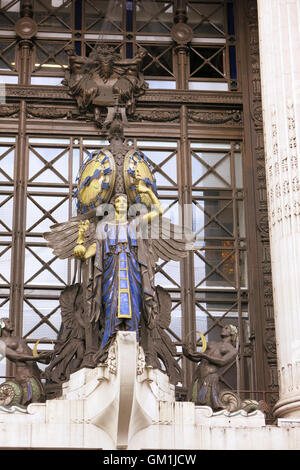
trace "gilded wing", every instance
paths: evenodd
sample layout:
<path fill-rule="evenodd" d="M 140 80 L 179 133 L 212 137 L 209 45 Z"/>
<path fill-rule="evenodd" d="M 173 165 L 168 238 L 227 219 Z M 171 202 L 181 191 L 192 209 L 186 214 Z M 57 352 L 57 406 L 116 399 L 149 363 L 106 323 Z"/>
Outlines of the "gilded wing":
<path fill-rule="evenodd" d="M 72 217 L 69 221 L 57 224 L 50 227 L 51 231 L 43 234 L 48 243 L 48 246 L 53 249 L 53 253 L 61 259 L 70 258 L 74 256 L 73 250 L 77 244 L 80 223 L 84 221 L 88 220 L 89 224 L 84 233 L 84 239 L 83 246 L 87 249 L 92 243 L 96 242 L 96 227 L 97 223 L 96 214 L 96 210 L 92 210 L 83 216 Z"/>
<path fill-rule="evenodd" d="M 193 250 L 195 237 L 191 230 L 171 223 L 170 219 L 164 217 L 160 217 L 151 221 L 148 228 L 148 233 L 151 246 L 154 253 L 157 257 L 167 261 L 173 260 L 175 261 L 179 261 L 186 257 L 189 251 Z"/>

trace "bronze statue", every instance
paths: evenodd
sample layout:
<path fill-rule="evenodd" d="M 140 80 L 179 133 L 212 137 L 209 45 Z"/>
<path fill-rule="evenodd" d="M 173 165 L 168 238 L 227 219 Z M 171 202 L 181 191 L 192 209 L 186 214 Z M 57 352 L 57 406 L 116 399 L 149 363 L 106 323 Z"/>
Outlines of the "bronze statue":
<path fill-rule="evenodd" d="M 60 302 L 62 322 L 61 328 L 53 352 L 50 365 L 45 369 L 44 376 L 47 380 L 46 386 L 48 391 L 52 384 L 59 384 L 69 379 L 70 374 L 78 370 L 82 363 L 85 351 L 85 332 L 86 322 L 84 317 L 83 298 L 83 290 L 81 284 L 74 284 L 65 288 L 60 296 Z"/>
<path fill-rule="evenodd" d="M 183 353 L 186 357 L 194 362 L 200 362 L 194 373 L 191 387 L 188 394 L 188 400 L 194 401 L 196 405 L 204 405 L 209 406 L 215 411 L 226 408 L 228 404 L 224 402 L 223 396 L 225 392 L 221 387 L 219 373 L 221 368 L 232 362 L 236 358 L 238 351 L 236 347 L 237 329 L 234 325 L 227 325 L 222 328 L 221 335 L 221 341 L 218 342 L 214 341 L 208 342 L 205 352 L 196 352 L 192 351 L 190 346 L 184 345 L 183 349 Z"/>
<path fill-rule="evenodd" d="M 71 295 L 77 290 L 76 283 L 61 295 L 62 316 L 65 332 L 61 332 L 52 360 L 46 372 L 49 382 L 55 383 L 68 376 L 73 367 L 94 367 L 107 357 L 108 349 L 118 330 L 135 331 L 138 342 L 143 345 L 147 364 L 161 368 L 161 361 L 173 384 L 181 379 L 181 370 L 174 358 L 176 349 L 164 331 L 170 323 L 171 308 L 169 295 L 163 289 L 155 286 L 154 281 L 155 266 L 158 259 L 181 261 L 193 247 L 193 236 L 161 216 L 163 212 L 158 199 L 153 169 L 143 152 L 126 144 L 123 131 L 126 115 L 134 112 L 136 98 L 145 92 L 148 87 L 140 70 L 146 50 L 140 48 L 133 59 L 122 59 L 115 49 L 104 44 L 99 44 L 88 57 L 77 56 L 71 46 L 67 49 L 69 64 L 64 83 L 76 99 L 81 114 L 94 113 L 95 120 L 100 119 L 100 106 L 109 106 L 103 129 L 109 129 L 109 146 L 91 153 L 81 166 L 75 193 L 78 215 L 67 222 L 56 224 L 44 236 L 55 255 L 62 259 L 75 258 L 78 268 L 77 276 L 82 296 L 80 311 L 81 327 L 78 327 L 78 310 Z M 70 318 L 74 315 L 67 328 L 64 320 Z"/>
<path fill-rule="evenodd" d="M 34 356 L 32 351 L 23 338 L 13 335 L 14 328 L 11 322 L 7 317 L 0 319 L 0 340 L 5 344 L 5 355 L 7 359 L 13 362 L 16 366 L 14 379 L 8 380 L 0 385 L 0 404 L 6 406 L 19 405 L 26 406 L 33 402 L 42 402 L 45 398 L 45 394 L 43 385 L 41 381 L 41 372 L 36 363 L 38 362 L 45 363 L 49 358 L 49 351 L 44 351 Z"/>
<path fill-rule="evenodd" d="M 69 87 L 70 94 L 76 99 L 79 111 L 83 115 L 90 112 L 94 115 L 95 121 L 100 121 L 100 113 L 99 108 L 102 106 L 108 106 L 112 107 L 116 102 L 123 106 L 128 114 L 134 113 L 136 98 L 144 93 L 147 89 L 148 85 L 140 71 L 142 61 L 147 52 L 142 47 L 132 59 L 121 59 L 120 54 L 112 47 L 105 44 L 98 44 L 88 57 L 77 56 L 72 46 L 67 46 L 66 51 L 69 57 L 69 67 L 66 72 L 63 84 Z"/>
<path fill-rule="evenodd" d="M 170 383 L 175 385 L 183 379 L 182 370 L 175 358 L 177 354 L 176 346 L 175 345 L 168 334 L 165 330 L 170 327 L 171 317 L 172 301 L 169 293 L 162 287 L 158 285 L 155 289 L 156 290 L 157 306 L 157 317 L 153 328 L 151 329 L 142 326 L 141 333 L 141 344 L 145 353 L 146 363 L 157 369 L 167 373 Z"/>
<path fill-rule="evenodd" d="M 52 226 L 50 232 L 44 234 L 49 246 L 60 259 L 75 258 L 79 266 L 78 274 L 83 293 L 84 341 L 84 356 L 80 367 L 94 367 L 105 360 L 108 349 L 117 331 L 122 329 L 136 332 L 137 339 L 143 347 L 146 357 L 146 364 L 161 368 L 160 360 L 173 383 L 177 383 L 182 375 L 174 356 L 177 351 L 164 331 L 169 326 L 171 308 L 168 294 L 161 288 L 156 288 L 154 282 L 155 265 L 158 259 L 181 261 L 193 247 L 193 235 L 162 216 L 162 209 L 158 199 L 152 168 L 146 156 L 138 149 L 127 146 L 124 142 L 123 123 L 115 118 L 110 128 L 110 145 L 91 154 L 81 166 L 77 189 L 74 195 L 77 199 L 78 216 L 66 222 Z M 54 373 L 58 363 L 66 365 L 65 359 L 61 360 L 57 357 L 48 370 Z"/>

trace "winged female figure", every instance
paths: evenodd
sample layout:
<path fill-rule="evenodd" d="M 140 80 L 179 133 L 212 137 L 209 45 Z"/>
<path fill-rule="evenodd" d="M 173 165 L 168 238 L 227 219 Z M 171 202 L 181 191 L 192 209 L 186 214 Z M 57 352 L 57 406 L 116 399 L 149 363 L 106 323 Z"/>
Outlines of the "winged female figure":
<path fill-rule="evenodd" d="M 44 234 L 48 244 L 59 258 L 78 257 L 82 262 L 82 278 L 85 294 L 84 308 L 86 317 L 91 324 L 95 325 L 99 324 L 102 332 L 101 344 L 95 358 L 99 360 L 118 330 L 136 331 L 139 342 L 141 328 L 151 329 L 155 327 L 159 314 L 159 304 L 154 282 L 155 265 L 159 258 L 178 261 L 184 258 L 193 245 L 192 236 L 183 234 L 181 227 L 171 224 L 169 219 L 162 217 L 162 208 L 152 188 L 140 180 L 138 184 L 138 194 L 151 201 L 151 211 L 141 204 L 130 206 L 128 211 L 127 198 L 126 194 L 116 194 L 111 201 L 112 212 L 104 216 L 105 205 L 101 205 L 84 215 L 73 218 L 68 222 L 54 225 L 49 233 Z"/>

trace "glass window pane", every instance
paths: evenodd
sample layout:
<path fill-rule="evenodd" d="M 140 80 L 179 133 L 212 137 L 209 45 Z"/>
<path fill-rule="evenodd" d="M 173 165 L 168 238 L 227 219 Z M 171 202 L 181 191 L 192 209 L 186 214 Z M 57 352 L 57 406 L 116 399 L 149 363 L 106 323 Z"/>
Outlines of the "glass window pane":
<path fill-rule="evenodd" d="M 189 81 L 188 86 L 189 86 L 189 90 L 208 91 L 227 91 L 229 90 L 228 83 L 226 82 L 216 82 L 210 81 L 212 82 L 200 81 Z"/>
<path fill-rule="evenodd" d="M 200 36 L 220 36 L 224 35 L 225 28 L 224 27 L 223 2 L 207 2 L 203 3 L 198 1 L 188 1 L 187 12 L 188 19 L 188 23 L 193 29 L 195 35 Z"/>
<path fill-rule="evenodd" d="M 242 188 L 243 186 L 243 180 L 242 161 L 242 157 L 240 152 L 234 154 L 235 168 L 235 183 L 237 188 Z"/>

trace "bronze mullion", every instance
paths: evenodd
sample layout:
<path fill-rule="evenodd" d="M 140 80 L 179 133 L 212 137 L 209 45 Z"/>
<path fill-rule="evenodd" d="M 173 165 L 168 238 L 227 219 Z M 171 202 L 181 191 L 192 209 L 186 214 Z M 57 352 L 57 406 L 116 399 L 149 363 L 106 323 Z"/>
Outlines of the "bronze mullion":
<path fill-rule="evenodd" d="M 181 221 L 182 225 L 186 224 L 187 215 L 191 216 L 190 211 L 192 202 L 191 181 L 191 165 L 188 136 L 188 113 L 186 105 L 181 105 L 180 114 L 180 150 L 179 154 L 181 158 L 178 165 L 178 185 L 180 189 L 179 194 L 179 199 L 182 210 L 181 213 L 182 220 Z M 193 258 L 194 254 L 192 251 L 181 263 L 181 281 L 182 303 L 182 339 L 184 343 L 188 334 L 196 331 L 195 308 L 194 281 L 194 262 Z M 187 387 L 190 383 L 194 368 L 194 364 L 183 356 L 183 368 L 185 372 L 184 377 L 184 387 Z M 195 347 L 195 337 L 189 338 L 193 343 Z"/>
<path fill-rule="evenodd" d="M 177 66 L 176 75 L 175 73 L 177 83 L 176 84 L 176 88 L 182 90 L 188 90 L 188 73 L 187 73 L 189 65 L 188 57 L 189 57 L 188 51 L 188 47 L 185 45 L 177 45 L 179 46 L 175 46 L 174 50 L 176 54 L 177 60 Z"/>
<path fill-rule="evenodd" d="M 74 138 L 70 137 L 70 143 L 68 151 L 69 155 L 68 156 L 68 169 L 69 191 L 69 218 L 73 217 L 72 216 L 72 210 L 73 188 L 73 167 L 72 163 L 73 149 L 73 142 Z M 71 283 L 71 278 L 72 272 L 71 274 L 72 266 L 72 259 L 68 258 L 67 283 L 69 286 Z"/>
<path fill-rule="evenodd" d="M 273 366 L 268 360 L 265 343 L 266 327 L 265 323 L 266 317 L 264 302 L 264 287 L 265 279 L 270 274 L 263 272 L 269 270 L 268 265 L 264 265 L 263 253 L 268 241 L 261 238 L 258 229 L 262 212 L 266 213 L 267 201 L 262 189 L 259 193 L 257 186 L 256 175 L 258 163 L 258 154 L 264 151 L 260 143 L 263 138 L 263 132 L 254 116 L 254 110 L 261 106 L 261 98 L 254 81 L 257 77 L 255 65 L 259 68 L 258 43 L 256 52 L 256 35 L 257 21 L 254 17 L 253 12 L 256 6 L 256 2 L 247 0 L 248 1 L 235 3 L 237 13 L 237 30 L 240 40 L 240 45 L 245 47 L 244 53 L 240 50 L 240 65 L 241 89 L 243 96 L 245 165 L 244 174 L 246 192 L 245 203 L 247 210 L 246 214 L 247 242 L 248 251 L 251 255 L 248 264 L 249 294 L 249 316 L 251 331 L 249 340 L 251 344 L 251 351 L 254 370 L 253 382 L 255 389 L 267 390 Z M 276 357 L 272 358 L 276 364 Z"/>
<path fill-rule="evenodd" d="M 233 190 L 233 228 L 234 240 L 235 262 L 235 270 L 236 284 L 237 296 L 238 318 L 238 329 L 239 349 L 237 367 L 237 389 L 238 393 L 241 388 L 244 389 L 245 387 L 245 375 L 244 352 L 244 336 L 242 303 L 241 299 L 240 266 L 239 234 L 238 231 L 238 208 L 236 196 L 237 196 L 236 181 L 235 170 L 234 147 L 235 144 L 232 141 L 231 146 L 230 156 L 231 162 L 231 175 Z"/>
<path fill-rule="evenodd" d="M 185 44 L 174 44 L 173 51 L 173 75 L 176 79 L 176 89 L 184 90 L 188 90 L 189 66 L 189 47 Z M 173 13 L 173 24 L 175 25 L 177 20 L 178 21 L 182 22 L 186 21 L 186 0 L 177 0 Z"/>
<path fill-rule="evenodd" d="M 229 38 L 228 25 L 228 20 L 227 16 L 228 14 L 227 7 L 227 3 L 225 3 L 223 9 L 224 7 L 223 13 L 224 11 L 225 25 L 225 38 L 226 36 L 225 52 L 224 67 L 225 75 L 228 86 L 228 90 L 231 90 L 231 83 L 230 68 L 229 49 L 229 45 L 230 45 L 228 40 Z"/>
<path fill-rule="evenodd" d="M 133 29 L 134 31 L 134 27 L 133 18 L 132 21 L 132 31 L 130 31 L 131 36 L 132 34 L 132 38 L 131 40 L 127 40 L 127 26 L 126 22 L 127 18 L 126 1 L 122 0 L 122 31 L 123 39 L 121 49 L 121 54 L 122 58 L 127 58 L 127 42 L 132 43 L 132 47 L 133 57 L 134 55 L 134 42 L 133 40 L 134 36 Z M 132 11 L 132 16 L 133 14 L 133 9 Z M 133 3 L 132 6 L 133 8 Z"/>
<path fill-rule="evenodd" d="M 19 48 L 16 50 L 18 51 L 17 58 L 18 67 L 19 75 L 19 84 L 25 86 L 30 85 L 32 68 L 32 51 L 33 45 L 32 41 L 27 40 L 23 40 L 19 42 Z"/>
<path fill-rule="evenodd" d="M 27 196 L 26 192 L 27 186 L 28 162 L 29 153 L 27 149 L 26 126 L 26 103 L 24 99 L 20 103 L 19 126 L 16 156 L 15 154 L 14 178 L 15 182 L 14 187 L 13 226 L 11 265 L 11 279 L 10 306 L 10 318 L 14 324 L 15 334 L 18 336 L 22 336 L 24 276 L 25 252 L 26 216 L 26 206 Z M 14 371 L 14 365 L 8 361 L 7 366 L 7 375 L 13 375 Z"/>

